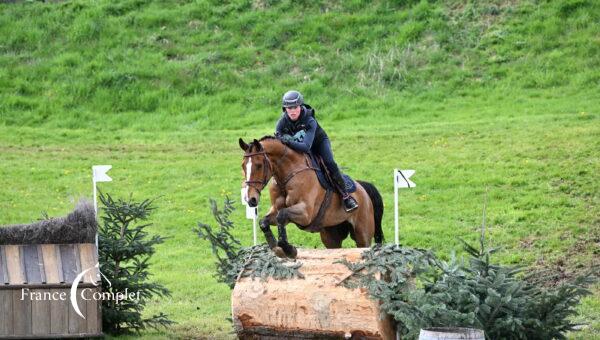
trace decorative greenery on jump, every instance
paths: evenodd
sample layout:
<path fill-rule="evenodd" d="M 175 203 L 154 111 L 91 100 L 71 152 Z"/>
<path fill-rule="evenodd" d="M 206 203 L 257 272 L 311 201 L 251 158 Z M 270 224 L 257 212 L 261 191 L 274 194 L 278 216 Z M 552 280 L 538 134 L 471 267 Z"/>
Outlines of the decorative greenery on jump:
<path fill-rule="evenodd" d="M 373 299 L 381 302 L 382 312 L 392 316 L 396 322 L 399 333 L 405 338 L 417 338 L 421 329 L 431 327 L 471 327 L 484 330 L 489 339 L 564 339 L 566 332 L 575 330 L 575 325 L 569 319 L 577 313 L 575 308 L 582 298 L 591 292 L 586 288 L 596 281 L 593 272 L 553 287 L 547 287 L 523 275 L 524 268 L 493 264 L 490 259 L 495 250 L 486 248 L 483 228 L 478 249 L 460 239 L 470 258 L 466 262 L 453 256 L 450 261 L 444 261 L 430 251 L 389 244 L 370 248 L 362 254 L 362 261 L 355 263 L 339 260 L 354 273 L 342 282 L 348 288 L 366 288 Z M 218 231 L 204 223 L 199 223 L 196 231 L 198 236 L 210 242 L 216 259 L 217 279 L 232 288 L 240 277 L 287 279 L 302 276 L 298 269 L 302 266 L 300 262 L 290 263 L 275 256 L 265 244 L 240 249 L 240 243 L 230 232 L 234 225 L 228 218 L 234 209 L 233 201 L 226 197 L 223 210 L 219 210 L 215 201 L 210 199 L 212 213 L 218 225 Z"/>
<path fill-rule="evenodd" d="M 251 247 L 240 247 L 240 242 L 230 233 L 235 224 L 229 220 L 229 216 L 234 209 L 233 201 L 226 197 L 223 210 L 219 210 L 215 201 L 210 198 L 211 209 L 219 228 L 216 232 L 210 225 L 200 222 L 194 230 L 200 238 L 210 241 L 213 254 L 216 258 L 216 277 L 218 281 L 227 284 L 230 288 L 234 287 L 236 281 L 241 277 L 261 278 L 288 279 L 294 277 L 303 277 L 299 270 L 301 263 L 283 260 L 274 255 L 265 243 Z"/>

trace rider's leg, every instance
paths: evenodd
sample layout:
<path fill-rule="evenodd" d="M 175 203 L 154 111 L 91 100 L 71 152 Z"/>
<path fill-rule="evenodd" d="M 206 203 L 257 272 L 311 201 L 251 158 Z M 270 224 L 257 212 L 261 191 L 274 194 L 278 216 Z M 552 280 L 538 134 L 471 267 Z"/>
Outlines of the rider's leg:
<path fill-rule="evenodd" d="M 329 140 L 326 138 L 319 146 L 317 151 L 321 156 L 330 173 L 332 178 L 335 183 L 336 188 L 340 194 L 343 201 L 344 208 L 348 212 L 352 211 L 358 208 L 358 204 L 354 198 L 347 193 L 344 180 L 338 167 L 334 160 Z"/>

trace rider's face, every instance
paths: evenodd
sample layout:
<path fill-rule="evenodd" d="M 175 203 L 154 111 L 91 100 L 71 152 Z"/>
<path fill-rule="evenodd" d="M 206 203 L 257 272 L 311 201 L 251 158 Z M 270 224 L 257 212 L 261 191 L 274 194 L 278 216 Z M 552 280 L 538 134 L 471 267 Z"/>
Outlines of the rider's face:
<path fill-rule="evenodd" d="M 300 116 L 301 110 L 300 106 L 296 106 L 294 107 L 286 107 L 285 109 L 288 116 L 292 121 L 294 121 L 298 120 L 299 116 Z"/>

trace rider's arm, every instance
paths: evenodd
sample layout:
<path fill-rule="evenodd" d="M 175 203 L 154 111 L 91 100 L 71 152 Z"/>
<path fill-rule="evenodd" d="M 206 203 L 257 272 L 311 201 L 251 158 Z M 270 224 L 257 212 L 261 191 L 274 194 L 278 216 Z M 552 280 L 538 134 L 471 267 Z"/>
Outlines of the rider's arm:
<path fill-rule="evenodd" d="M 287 143 L 291 148 L 297 151 L 308 153 L 312 146 L 314 140 L 317 127 L 316 121 L 312 118 L 310 118 L 307 125 L 306 130 L 306 134 L 304 138 L 303 142 L 299 142 L 291 141 Z"/>

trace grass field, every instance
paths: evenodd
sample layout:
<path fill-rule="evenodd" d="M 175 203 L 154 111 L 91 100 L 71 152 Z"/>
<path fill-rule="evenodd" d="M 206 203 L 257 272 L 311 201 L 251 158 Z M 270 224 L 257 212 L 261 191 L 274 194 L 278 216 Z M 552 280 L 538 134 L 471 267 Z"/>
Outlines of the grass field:
<path fill-rule="evenodd" d="M 502 248 L 495 259 L 499 262 L 579 273 L 600 261 L 600 7 L 596 1 L 448 1 L 308 2 L 236 1 L 220 4 L 203 1 L 111 1 L 0 4 L 0 224 L 23 223 L 41 218 L 43 211 L 54 217 L 66 214 L 79 197 L 91 197 L 91 165 L 112 164 L 112 183 L 102 183 L 100 189 L 113 195 L 141 199 L 159 197 L 151 231 L 170 238 L 158 248 L 152 266 L 153 278 L 171 290 L 173 297 L 150 302 L 147 313 L 164 312 L 179 324 L 166 331 L 143 333 L 147 337 L 231 337 L 229 289 L 215 281 L 210 247 L 191 232 L 198 221 L 212 222 L 207 199 L 239 198 L 242 153 L 236 139 L 252 139 L 273 133 L 281 94 L 290 88 L 300 89 L 317 109 L 317 117 L 330 136 L 337 161 L 350 176 L 375 183 L 384 197 L 384 228 L 387 241 L 393 241 L 393 168 L 415 169 L 416 189 L 401 191 L 401 242 L 407 246 L 429 248 L 446 257 L 461 248 L 455 237 L 475 241 L 481 223 L 484 194 L 488 193 L 487 220 L 489 243 Z M 600 287 L 596 284 L 593 295 L 583 300 L 578 320 L 591 326 L 570 338 L 600 338 Z M 234 214 L 237 235 L 248 246 L 252 239 L 251 223 L 244 218 L 243 205 Z M 304 247 L 321 247 L 318 236 L 289 227 L 289 240 Z"/>

